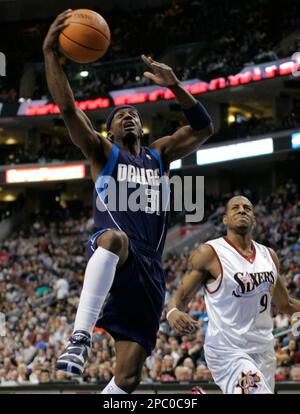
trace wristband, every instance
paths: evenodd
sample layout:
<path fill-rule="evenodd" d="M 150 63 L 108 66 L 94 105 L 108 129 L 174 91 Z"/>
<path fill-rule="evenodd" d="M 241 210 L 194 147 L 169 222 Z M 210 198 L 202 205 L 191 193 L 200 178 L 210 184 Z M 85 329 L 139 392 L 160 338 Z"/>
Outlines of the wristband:
<path fill-rule="evenodd" d="M 212 123 L 212 120 L 210 116 L 204 106 L 198 101 L 197 101 L 196 105 L 195 105 L 191 108 L 183 110 L 183 112 L 189 124 L 193 130 L 198 131 L 207 127 Z"/>
<path fill-rule="evenodd" d="M 168 321 L 168 319 L 170 315 L 173 311 L 178 310 L 175 306 L 174 308 L 173 308 L 167 312 L 166 318 Z"/>

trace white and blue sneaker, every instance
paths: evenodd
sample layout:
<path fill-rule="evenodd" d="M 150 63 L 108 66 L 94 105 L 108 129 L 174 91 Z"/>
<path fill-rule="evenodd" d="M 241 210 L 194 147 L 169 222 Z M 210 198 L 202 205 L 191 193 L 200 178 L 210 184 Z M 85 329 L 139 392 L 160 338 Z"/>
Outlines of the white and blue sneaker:
<path fill-rule="evenodd" d="M 86 364 L 91 347 L 91 336 L 88 332 L 81 330 L 76 330 L 69 339 L 69 340 L 65 349 L 60 357 L 56 363 L 56 369 L 64 371 L 72 375 L 82 375 Z"/>

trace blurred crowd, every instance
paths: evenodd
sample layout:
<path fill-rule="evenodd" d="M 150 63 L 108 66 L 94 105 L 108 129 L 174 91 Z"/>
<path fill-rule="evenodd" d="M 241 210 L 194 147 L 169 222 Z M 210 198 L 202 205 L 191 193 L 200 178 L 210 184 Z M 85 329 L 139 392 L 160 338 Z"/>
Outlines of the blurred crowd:
<path fill-rule="evenodd" d="M 172 65 L 175 71 L 182 80 L 198 77 L 206 81 L 212 77 L 236 72 L 246 64 L 252 64 L 279 58 L 298 49 L 300 45 L 300 36 L 294 36 L 289 50 L 276 47 L 276 55 L 273 49 L 284 37 L 299 27 L 300 14 L 297 0 L 289 0 L 276 6 L 268 0 L 250 0 L 243 4 L 237 0 L 220 2 L 216 0 L 193 0 L 184 3 L 173 1 L 172 5 L 156 8 L 136 10 L 133 14 L 130 10 L 111 11 L 105 16 L 110 24 L 112 35 L 112 44 L 107 54 L 100 61 L 85 67 L 65 61 L 65 67 L 77 100 L 81 100 L 101 95 L 106 96 L 109 90 L 145 85 L 149 81 L 141 76 L 145 68 L 138 56 L 142 53 L 150 54 L 157 58 L 163 55 L 164 51 L 176 46 L 172 59 Z M 0 27 L 0 50 L 7 50 L 1 43 L 10 39 L 11 44 L 7 56 L 7 76 L 0 79 L 0 102 L 6 102 L 13 105 L 21 97 L 36 99 L 48 97 L 41 51 L 43 39 L 51 20 L 38 22 L 20 22 Z M 33 148 L 27 148 L 22 144 L 10 145 L 0 144 L 0 165 L 16 165 L 18 164 L 81 160 L 83 156 L 77 147 L 53 131 L 53 135 L 41 134 L 40 140 L 41 144 Z M 209 144 L 235 139 L 239 139 L 275 131 L 300 127 L 300 109 L 295 107 L 288 115 L 276 120 L 267 118 L 256 118 L 253 113 L 250 119 L 237 115 L 234 122 L 224 126 L 209 139 Z M 178 122 L 169 129 L 167 120 L 161 120 L 161 132 L 168 134 L 180 126 Z M 83 77 L 78 74 L 83 70 L 87 71 L 89 76 Z M 182 50 L 178 45 L 186 45 Z M 14 83 L 20 80 L 20 85 Z"/>
<path fill-rule="evenodd" d="M 38 145 L 25 149 L 24 144 L 8 145 L 0 145 L 0 165 L 9 165 L 39 163 L 49 163 L 61 161 L 76 161 L 84 159 L 82 152 L 70 141 L 69 137 L 59 136 L 54 131 L 53 135 L 49 133 L 45 134 L 41 133 Z M 235 121 L 220 128 L 209 140 L 207 144 L 212 144 L 235 140 L 240 140 L 277 131 L 281 131 L 300 128 L 300 108 L 295 108 L 289 115 L 281 119 L 275 120 L 271 118 L 265 118 L 259 119 L 253 114 L 251 118 L 247 119 L 238 115 Z M 160 129 L 160 136 L 170 135 L 186 123 L 183 116 L 181 121 L 170 121 L 162 118 L 155 121 L 157 125 L 156 128 Z M 144 135 L 142 145 L 149 145 L 149 135 Z"/>
<path fill-rule="evenodd" d="M 248 119 L 242 118 L 237 115 L 235 121 L 219 129 L 210 140 L 209 143 L 216 142 L 222 142 L 230 140 L 240 140 L 258 135 L 269 134 L 273 132 L 300 128 L 300 108 L 295 108 L 286 116 L 280 119 L 275 120 L 271 118 L 257 118 L 254 114 Z"/>
<path fill-rule="evenodd" d="M 24 145 L 0 145 L 0 165 L 9 165 L 22 164 L 41 163 L 63 161 L 77 161 L 85 158 L 79 148 L 72 143 L 68 137 L 62 137 L 55 134 L 46 134 L 40 133 L 40 143 L 27 149 Z"/>
<path fill-rule="evenodd" d="M 172 62 L 175 71 L 182 80 L 198 77 L 205 80 L 215 76 L 230 74 L 240 70 L 244 65 L 265 62 L 288 56 L 297 50 L 300 38 L 297 37 L 283 49 L 276 47 L 285 37 L 299 27 L 300 15 L 296 0 L 288 0 L 275 6 L 270 0 L 249 0 L 245 3 L 235 1 L 199 0 L 192 0 L 184 3 L 173 1 L 172 5 L 149 9 L 111 11 L 105 15 L 111 29 L 112 43 L 106 55 L 98 63 L 85 66 L 90 71 L 88 78 L 78 79 L 79 65 L 70 64 L 66 66 L 77 99 L 91 98 L 95 95 L 105 95 L 108 91 L 130 86 L 147 84 L 148 80 L 142 77 L 144 66 L 138 62 L 138 57 L 143 53 L 162 58 L 165 53 L 176 46 Z M 43 39 L 50 24 L 51 20 L 28 23 L 18 23 L 14 26 L 3 27 L 5 41 L 10 38 L 11 45 L 7 53 L 10 62 L 18 61 L 17 65 L 8 72 L 7 85 L 0 88 L 0 101 L 9 101 L 20 97 L 37 99 L 48 94 L 45 82 L 44 69 L 38 70 L 35 63 L 43 61 L 41 51 Z M 178 45 L 185 45 L 187 49 L 177 53 Z M 19 90 L 19 94 L 11 93 L 12 87 Z M 95 11 L 101 12 L 101 7 L 96 6 Z M 11 37 L 7 31 L 13 32 Z"/>
<path fill-rule="evenodd" d="M 6 316 L 6 327 L 0 326 L 0 385 L 33 384 L 70 381 L 67 375 L 54 369 L 56 360 L 71 333 L 86 264 L 85 253 L 85 242 L 93 231 L 93 220 L 85 216 L 75 219 L 67 216 L 45 221 L 40 214 L 31 222 L 21 228 L 11 237 L 0 244 L 0 309 Z M 197 333 L 192 336 L 176 337 L 167 323 L 165 309 L 162 316 L 155 349 L 143 367 L 142 382 L 150 384 L 157 381 L 166 382 L 213 381 L 206 364 L 203 346 L 208 320 L 203 294 L 203 290 L 199 290 L 188 306 L 188 313 L 200 323 Z M 255 239 L 273 248 L 278 252 L 287 289 L 292 296 L 300 299 L 300 190 L 298 185 L 291 180 L 264 199 L 258 200 L 255 207 L 257 222 Z M 300 381 L 300 341 L 291 334 L 291 322 L 290 317 L 280 314 L 273 305 L 274 333 L 276 337 L 275 347 L 277 360 L 276 381 L 288 380 Z M 96 328 L 94 334 L 94 338 L 91 356 L 83 378 L 78 382 L 89 383 L 108 382 L 114 374 L 116 360 L 113 349 L 113 339 L 103 330 Z M 166 294 L 165 303 L 167 303 L 187 269 L 187 261 L 190 251 L 185 249 L 181 254 L 168 254 L 164 259 L 164 267 L 166 274 Z M 224 234 L 225 229 L 221 222 L 224 211 L 224 200 L 208 199 L 209 218 L 215 225 L 219 235 Z"/>

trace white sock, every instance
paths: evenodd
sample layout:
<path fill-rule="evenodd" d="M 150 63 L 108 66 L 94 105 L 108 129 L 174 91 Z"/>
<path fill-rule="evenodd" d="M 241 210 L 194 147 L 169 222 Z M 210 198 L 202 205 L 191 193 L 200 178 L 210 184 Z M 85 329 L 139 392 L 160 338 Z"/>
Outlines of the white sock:
<path fill-rule="evenodd" d="M 129 394 L 127 393 L 118 387 L 115 383 L 115 377 L 113 377 L 109 383 L 107 385 L 102 391 L 101 394 Z"/>
<path fill-rule="evenodd" d="M 74 328 L 74 331 L 79 330 L 85 330 L 91 334 L 94 327 L 99 316 L 100 311 L 107 295 L 112 285 L 118 261 L 119 261 L 119 256 L 101 247 L 98 247 L 90 259 L 86 268 L 84 282 L 77 311 Z"/>

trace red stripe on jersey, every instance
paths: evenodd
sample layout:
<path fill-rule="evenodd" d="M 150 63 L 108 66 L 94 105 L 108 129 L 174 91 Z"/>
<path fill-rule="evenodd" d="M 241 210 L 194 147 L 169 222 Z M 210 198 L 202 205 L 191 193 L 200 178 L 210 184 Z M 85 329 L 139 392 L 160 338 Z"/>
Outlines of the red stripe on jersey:
<path fill-rule="evenodd" d="M 216 289 L 212 291 L 209 290 L 207 285 L 205 285 L 205 289 L 209 294 L 213 294 L 218 291 L 221 285 L 223 278 L 223 267 L 218 254 L 213 246 L 208 243 L 205 243 L 205 245 L 209 246 L 213 251 L 215 255 L 216 256 L 220 266 L 221 272 L 221 276 L 220 281 Z"/>
<path fill-rule="evenodd" d="M 252 264 L 254 262 L 256 255 L 256 249 L 254 244 L 251 240 L 251 249 L 252 253 L 249 255 L 248 256 L 243 254 L 240 248 L 233 243 L 226 235 L 224 238 L 224 239 L 227 243 L 233 247 L 242 257 Z"/>

